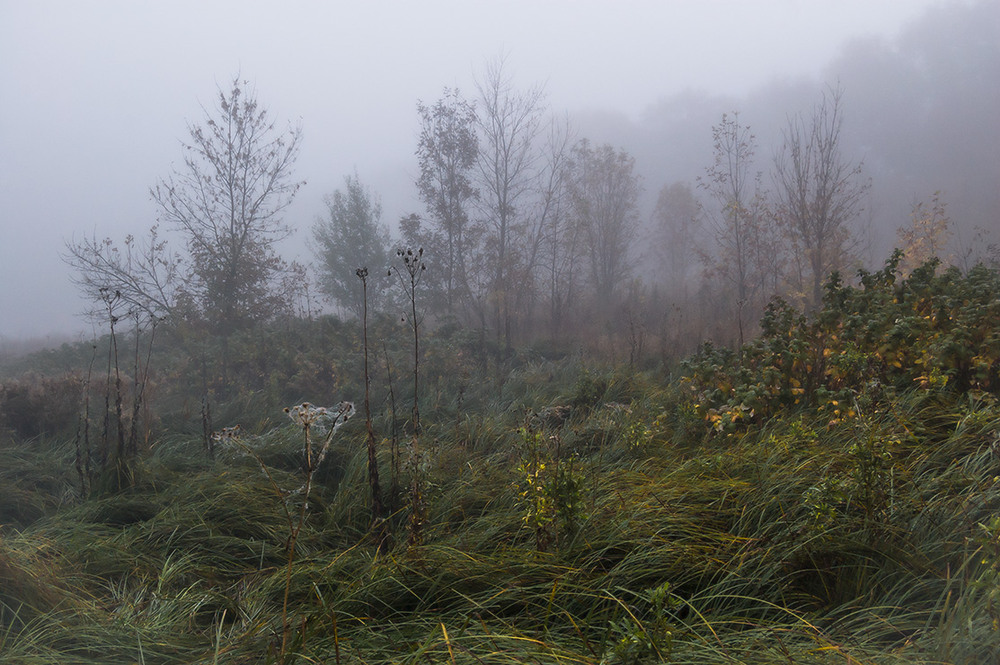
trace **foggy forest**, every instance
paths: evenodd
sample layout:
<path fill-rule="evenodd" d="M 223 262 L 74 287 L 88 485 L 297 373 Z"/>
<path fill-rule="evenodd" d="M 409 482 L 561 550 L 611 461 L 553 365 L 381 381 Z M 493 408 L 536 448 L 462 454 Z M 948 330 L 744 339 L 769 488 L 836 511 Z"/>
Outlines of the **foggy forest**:
<path fill-rule="evenodd" d="M 31 296 L 31 279 L 10 280 L 0 333 L 0 661 L 14 663 L 811 663 L 991 663 L 1000 659 L 1000 87 L 1000 5 L 983 0 L 932 5 L 891 36 L 856 36 L 811 77 L 776 77 L 732 95 L 691 88 L 670 93 L 638 113 L 558 107 L 545 72 L 524 71 L 513 47 L 479 59 L 469 80 L 442 71 L 431 95 L 409 100 L 410 140 L 317 182 L 309 146 L 313 128 L 244 66 L 215 74 L 215 88 L 179 126 L 170 157 L 143 186 L 150 216 L 128 224 L 76 222 L 47 253 L 57 266 L 38 271 L 46 297 Z"/>

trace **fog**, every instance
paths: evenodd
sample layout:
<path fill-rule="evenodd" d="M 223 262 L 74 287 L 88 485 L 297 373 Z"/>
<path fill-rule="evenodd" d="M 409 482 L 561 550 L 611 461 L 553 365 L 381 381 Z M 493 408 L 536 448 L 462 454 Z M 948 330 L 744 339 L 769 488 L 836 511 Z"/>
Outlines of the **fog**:
<path fill-rule="evenodd" d="M 380 194 L 386 223 L 422 209 L 416 193 L 417 100 L 433 102 L 447 85 L 472 95 L 477 75 L 488 61 L 503 53 L 518 85 L 544 84 L 549 111 L 570 116 L 577 135 L 623 147 L 635 156 L 645 189 L 646 217 L 659 187 L 676 180 L 693 181 L 711 161 L 711 127 L 723 112 L 736 110 L 758 135 L 763 168 L 788 116 L 808 109 L 827 85 L 844 89 L 846 152 L 865 163 L 873 183 L 871 213 L 877 228 L 871 251 L 877 261 L 891 246 L 891 231 L 907 219 L 910 204 L 941 189 L 966 242 L 976 225 L 1000 232 L 1000 95 L 1000 3 L 917 0 L 790 0 L 707 2 L 634 1 L 295 3 L 231 2 L 0 2 L 0 344 L 27 338 L 81 337 L 92 333 L 79 314 L 85 307 L 60 256 L 66 242 L 85 235 L 114 237 L 143 233 L 157 218 L 148 190 L 180 161 L 188 124 L 201 122 L 218 89 L 237 74 L 255 84 L 259 99 L 280 123 L 302 124 L 304 138 L 295 174 L 308 182 L 284 218 L 298 233 L 281 247 L 285 257 L 309 263 L 308 229 L 324 210 L 322 201 L 354 171 Z"/>

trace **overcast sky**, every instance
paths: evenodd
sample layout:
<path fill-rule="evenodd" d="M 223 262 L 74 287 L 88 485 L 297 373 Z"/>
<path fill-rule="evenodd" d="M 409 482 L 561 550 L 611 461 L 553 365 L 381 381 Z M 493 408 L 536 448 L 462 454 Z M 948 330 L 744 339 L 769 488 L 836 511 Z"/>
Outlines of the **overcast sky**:
<path fill-rule="evenodd" d="M 301 122 L 305 134 L 296 174 L 308 182 L 285 220 L 300 230 L 286 251 L 288 258 L 311 259 L 301 248 L 310 227 L 323 210 L 322 199 L 354 171 L 378 189 L 395 182 L 406 185 L 382 192 L 387 223 L 420 207 L 411 184 L 416 170 L 417 99 L 434 102 L 445 85 L 473 94 L 475 77 L 486 61 L 504 53 L 519 85 L 545 84 L 550 107 L 557 112 L 610 111 L 636 117 L 656 102 L 686 89 L 741 95 L 776 78 L 814 77 L 850 40 L 867 36 L 890 38 L 937 1 L 931 0 L 598 0 L 280 2 L 0 0 L 0 340 L 89 331 L 78 314 L 84 307 L 59 256 L 67 240 L 93 234 L 121 239 L 127 233 L 143 234 L 156 219 L 148 188 L 179 162 L 188 122 L 200 122 L 217 89 L 238 72 L 256 85 L 258 97 L 279 121 Z"/>

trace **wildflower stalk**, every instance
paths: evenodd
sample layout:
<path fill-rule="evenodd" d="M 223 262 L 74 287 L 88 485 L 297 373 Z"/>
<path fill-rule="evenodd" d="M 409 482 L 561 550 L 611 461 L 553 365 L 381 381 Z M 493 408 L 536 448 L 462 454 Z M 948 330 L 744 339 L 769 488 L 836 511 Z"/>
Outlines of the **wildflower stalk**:
<path fill-rule="evenodd" d="M 156 316 L 150 315 L 150 336 L 144 366 L 140 363 L 140 314 L 136 311 L 136 341 L 134 375 L 132 415 L 127 450 L 129 457 L 136 457 L 138 450 L 138 426 L 140 411 L 144 401 L 145 387 L 147 383 L 151 356 L 157 322 Z"/>
<path fill-rule="evenodd" d="M 411 546 L 421 544 L 425 509 L 423 503 L 419 441 L 421 430 L 418 402 L 419 396 L 419 324 L 416 311 L 416 288 L 426 266 L 422 260 L 423 249 L 419 248 L 416 252 L 412 249 L 399 249 L 396 254 L 402 261 L 405 275 L 396 270 L 397 274 L 410 302 L 410 322 L 413 333 L 414 344 L 413 383 L 414 390 L 411 420 L 412 426 L 411 461 L 413 468 L 410 493 L 411 511 L 408 526 L 408 541 Z"/>
<path fill-rule="evenodd" d="M 115 327 L 119 320 L 114 310 L 122 298 L 120 291 L 111 293 L 110 289 L 101 288 L 101 297 L 107 309 L 110 335 L 107 379 L 105 397 L 104 427 L 102 445 L 102 470 L 107 460 L 109 444 L 110 424 L 110 402 L 112 370 L 114 378 L 114 400 L 116 435 L 114 488 L 119 489 L 130 483 L 131 471 L 127 460 L 122 397 L 122 387 L 117 338 Z"/>
<path fill-rule="evenodd" d="M 102 428 L 101 445 L 99 453 L 99 464 L 102 472 L 105 468 L 109 454 L 112 373 L 113 363 L 113 346 L 109 341 L 107 367 L 105 379 L 104 408 L 102 422 Z M 114 313 L 114 306 L 117 301 L 117 297 L 111 294 L 107 287 L 100 290 L 102 299 L 107 309 L 110 326 L 111 339 L 114 339 L 114 324 L 116 320 Z"/>
<path fill-rule="evenodd" d="M 362 308 L 362 321 L 365 387 L 364 404 L 366 419 L 367 448 L 368 456 L 368 478 L 372 499 L 372 527 L 376 529 L 383 514 L 383 508 L 378 469 L 376 441 L 372 423 L 370 407 L 370 377 L 368 363 L 367 310 L 367 286 L 368 268 L 357 268 L 356 273 L 361 281 L 363 293 Z M 379 546 L 384 539 L 384 533 L 375 535 Z"/>
<path fill-rule="evenodd" d="M 356 412 L 352 402 L 342 402 L 335 413 L 318 454 L 313 455 L 312 426 L 321 420 L 330 418 L 330 410 L 307 403 L 283 409 L 291 420 L 303 429 L 303 470 L 305 478 L 302 486 L 294 491 L 281 490 L 264 461 L 250 446 L 239 440 L 237 427 L 212 434 L 213 441 L 226 440 L 234 443 L 256 460 L 281 502 L 289 532 L 286 547 L 285 589 L 283 593 L 282 616 L 282 640 L 276 662 L 286 663 L 292 627 L 288 612 L 288 605 L 297 541 L 305 522 L 311 492 L 313 475 L 325 459 L 335 432 Z M 301 495 L 302 499 L 296 517 L 289 507 L 288 501 L 294 495 Z"/>
<path fill-rule="evenodd" d="M 122 464 L 125 458 L 125 439 L 123 421 L 122 387 L 118 348 L 117 337 L 114 331 L 114 325 L 119 318 L 112 316 L 111 325 L 111 344 L 113 349 L 114 361 L 115 389 L 115 409 L 117 437 L 116 460 L 119 472 L 124 471 Z"/>
<path fill-rule="evenodd" d="M 391 511 L 395 512 L 398 508 L 400 467 L 399 452 L 399 440 L 397 426 L 397 413 L 391 365 L 384 339 L 382 344 L 386 367 L 390 401 L 391 421 L 391 434 L 390 445 L 391 467 L 390 496 Z"/>
<path fill-rule="evenodd" d="M 211 437 L 212 429 L 211 409 L 207 391 L 202 397 L 201 413 L 202 417 L 202 422 L 206 453 L 210 460 L 214 460 L 214 442 Z"/>
<path fill-rule="evenodd" d="M 75 467 L 80 481 L 81 499 L 85 499 L 89 492 L 89 487 L 92 481 L 91 450 L 89 437 L 90 433 L 90 389 L 93 369 L 97 355 L 97 346 L 96 341 L 92 346 L 93 353 L 82 389 L 83 407 L 75 439 Z"/>
<path fill-rule="evenodd" d="M 304 525 L 314 472 L 323 462 L 335 433 L 355 412 L 354 405 L 349 402 L 342 402 L 325 438 L 324 443 L 314 461 L 312 452 L 311 427 L 320 418 L 327 415 L 327 410 L 313 407 L 307 403 L 300 405 L 296 414 L 290 409 L 284 409 L 294 421 L 300 423 L 304 432 L 304 443 L 305 481 L 300 490 L 302 497 L 297 523 L 291 526 L 287 554 L 286 580 L 283 600 L 282 617 L 283 628 L 280 661 L 284 662 L 291 630 L 291 624 L 288 618 L 288 601 L 291 583 L 291 577 L 297 539 Z"/>

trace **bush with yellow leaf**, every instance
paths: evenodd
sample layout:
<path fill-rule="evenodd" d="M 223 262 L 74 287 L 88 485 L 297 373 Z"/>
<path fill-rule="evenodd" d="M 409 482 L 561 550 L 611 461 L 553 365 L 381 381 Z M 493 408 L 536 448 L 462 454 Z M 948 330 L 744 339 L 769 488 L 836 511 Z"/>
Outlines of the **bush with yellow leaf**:
<path fill-rule="evenodd" d="M 771 301 L 762 319 L 760 337 L 738 351 L 706 345 L 682 366 L 689 399 L 709 427 L 709 432 L 731 434 L 788 409 L 808 410 L 824 416 L 831 426 L 856 417 L 860 411 L 872 412 L 893 395 L 910 389 L 996 395 L 1000 390 L 1000 272 L 980 264 L 964 274 L 952 267 L 938 273 L 938 261 L 933 259 L 916 268 L 905 278 L 900 277 L 901 252 L 897 250 L 879 272 L 858 271 L 858 285 L 846 284 L 835 272 L 828 281 L 822 308 L 810 316 L 800 313 L 781 300 Z"/>

